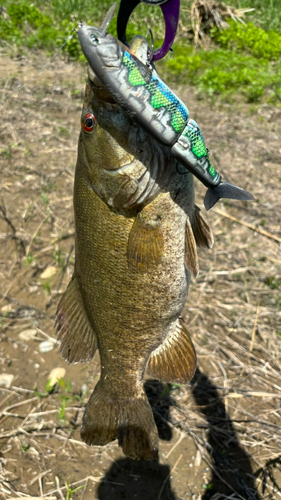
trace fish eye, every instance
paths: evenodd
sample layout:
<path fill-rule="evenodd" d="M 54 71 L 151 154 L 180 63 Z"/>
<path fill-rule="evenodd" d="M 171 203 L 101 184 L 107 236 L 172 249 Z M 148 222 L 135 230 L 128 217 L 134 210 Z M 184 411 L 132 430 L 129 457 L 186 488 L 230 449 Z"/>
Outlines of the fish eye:
<path fill-rule="evenodd" d="M 92 132 L 96 125 L 96 119 L 93 113 L 88 113 L 82 117 L 82 127 L 84 131 L 88 133 Z"/>

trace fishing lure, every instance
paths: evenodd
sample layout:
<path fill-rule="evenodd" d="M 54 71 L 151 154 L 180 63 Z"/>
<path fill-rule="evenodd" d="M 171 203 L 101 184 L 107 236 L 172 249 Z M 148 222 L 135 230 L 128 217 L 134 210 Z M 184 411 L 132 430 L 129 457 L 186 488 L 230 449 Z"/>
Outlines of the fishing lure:
<path fill-rule="evenodd" d="M 136 119 L 143 128 L 162 144 L 169 146 L 174 157 L 208 188 L 204 201 L 205 208 L 209 210 L 219 199 L 224 198 L 243 200 L 254 200 L 253 196 L 247 191 L 230 183 L 222 182 L 221 176 L 215 169 L 211 163 L 206 145 L 198 124 L 189 117 L 189 111 L 185 105 L 160 78 L 150 63 L 145 64 L 133 54 L 128 47 L 106 31 L 115 12 L 116 3 L 109 10 L 107 15 L 100 28 L 81 24 L 78 31 L 79 40 L 85 56 L 90 66 L 101 82 L 112 95 L 118 104 L 123 105 Z"/>

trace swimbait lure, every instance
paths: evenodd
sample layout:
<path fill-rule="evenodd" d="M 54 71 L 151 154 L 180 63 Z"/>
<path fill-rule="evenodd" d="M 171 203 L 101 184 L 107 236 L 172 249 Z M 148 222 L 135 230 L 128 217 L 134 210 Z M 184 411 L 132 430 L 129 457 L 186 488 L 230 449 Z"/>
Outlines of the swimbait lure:
<path fill-rule="evenodd" d="M 107 33 L 107 29 L 114 14 L 116 3 L 110 9 L 101 27 L 97 28 L 87 25 L 79 25 L 78 36 L 83 52 L 90 66 L 101 82 L 112 95 L 118 104 L 123 105 L 145 130 L 161 143 L 169 146 L 174 157 L 208 188 L 204 201 L 205 208 L 209 210 L 219 199 L 224 198 L 243 200 L 254 200 L 253 196 L 247 191 L 230 183 L 222 182 L 221 176 L 215 169 L 211 163 L 206 145 L 198 124 L 189 117 L 189 111 L 185 105 L 160 78 L 155 70 L 149 63 L 145 64 L 135 56 L 132 51 L 112 35 Z"/>

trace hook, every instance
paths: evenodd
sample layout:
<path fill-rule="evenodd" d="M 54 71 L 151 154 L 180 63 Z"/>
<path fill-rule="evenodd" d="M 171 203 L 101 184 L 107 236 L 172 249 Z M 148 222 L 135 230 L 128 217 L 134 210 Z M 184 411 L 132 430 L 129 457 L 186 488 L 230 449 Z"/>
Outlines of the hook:
<path fill-rule="evenodd" d="M 161 8 L 164 16 L 166 29 L 165 32 L 165 36 L 163 44 L 161 48 L 156 50 L 153 55 L 153 61 L 157 61 L 163 58 L 169 51 L 175 38 L 178 25 L 180 6 L 180 0 L 121 0 L 120 6 L 117 19 L 117 31 L 119 40 L 129 47 L 129 45 L 126 36 L 126 29 L 128 21 L 133 11 L 137 6 L 141 2 L 151 5 L 159 5 Z"/>

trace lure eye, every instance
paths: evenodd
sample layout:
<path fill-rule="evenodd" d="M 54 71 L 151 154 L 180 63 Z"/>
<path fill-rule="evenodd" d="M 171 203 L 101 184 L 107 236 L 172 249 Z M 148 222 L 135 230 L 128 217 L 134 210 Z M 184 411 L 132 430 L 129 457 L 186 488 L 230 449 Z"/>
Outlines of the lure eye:
<path fill-rule="evenodd" d="M 99 38 L 98 38 L 93 34 L 90 35 L 90 39 L 91 39 L 93 44 L 96 45 L 98 45 L 100 42 Z"/>
<path fill-rule="evenodd" d="M 82 118 L 82 127 L 85 132 L 90 133 L 95 127 L 96 123 L 96 119 L 94 115 L 95 114 L 89 113 Z"/>

